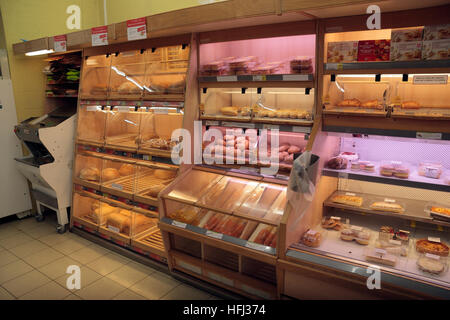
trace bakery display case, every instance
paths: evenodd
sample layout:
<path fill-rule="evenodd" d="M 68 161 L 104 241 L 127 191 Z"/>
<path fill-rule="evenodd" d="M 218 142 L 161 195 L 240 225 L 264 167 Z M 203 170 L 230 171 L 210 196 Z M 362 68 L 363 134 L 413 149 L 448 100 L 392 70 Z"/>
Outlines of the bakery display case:
<path fill-rule="evenodd" d="M 112 57 L 108 55 L 97 55 L 88 57 L 84 60 L 84 64 L 82 70 L 81 80 L 80 87 L 80 99 L 97 100 L 106 100 L 107 98 L 110 78 L 111 70 L 111 63 Z"/>
<path fill-rule="evenodd" d="M 136 151 L 138 146 L 141 114 L 140 112 L 136 111 L 136 107 L 126 106 L 116 106 L 110 108 L 107 113 L 105 136 L 105 147 L 115 149 L 133 152 Z"/>
<path fill-rule="evenodd" d="M 145 58 L 146 66 L 144 81 L 144 100 L 153 99 L 153 97 L 157 95 L 161 97 L 165 96 L 172 97 L 180 96 L 184 95 L 185 90 L 186 78 L 189 62 L 189 56 L 190 50 L 189 46 L 180 45 L 174 46 L 162 47 L 146 50 L 144 54 Z"/>
<path fill-rule="evenodd" d="M 145 55 L 138 50 L 128 51 L 122 52 L 112 55 L 111 62 L 110 80 L 109 83 L 108 99 L 113 100 L 140 100 L 143 93 L 144 80 L 146 67 L 145 59 Z"/>
<path fill-rule="evenodd" d="M 136 212 L 134 216 L 132 231 L 132 236 L 131 243 L 132 247 L 136 248 L 142 252 L 147 253 L 153 253 L 157 254 L 161 256 L 165 256 L 164 247 L 161 232 L 157 225 L 158 221 L 157 216 L 150 216 Z"/>
<path fill-rule="evenodd" d="M 114 208 L 105 203 L 100 201 L 101 197 L 100 196 L 85 192 L 74 192 L 73 197 L 72 214 L 72 218 L 74 222 L 78 224 L 88 228 L 94 232 L 98 230 L 99 225 L 104 223 L 106 215 L 115 210 Z"/>
<path fill-rule="evenodd" d="M 101 191 L 110 194 L 132 200 L 136 189 L 136 178 L 137 170 L 136 163 L 134 160 L 104 155 L 101 174 Z"/>
<path fill-rule="evenodd" d="M 336 277 L 332 273 L 342 274 L 349 281 L 346 292 L 341 295 L 349 298 L 357 295 L 372 299 L 378 297 L 422 297 L 447 298 L 450 286 L 450 274 L 447 267 L 450 236 L 450 225 L 446 216 L 450 203 L 448 199 L 450 187 L 442 177 L 450 168 L 447 158 L 450 151 L 450 144 L 446 141 L 358 135 L 321 132 L 317 138 L 321 143 L 314 146 L 313 150 L 321 156 L 321 165 L 313 201 L 303 212 L 294 209 L 286 221 L 286 251 L 281 260 L 301 264 L 297 273 L 289 272 L 283 262 L 284 282 L 283 286 L 284 294 L 298 297 L 306 295 L 305 288 L 294 287 L 289 283 L 307 274 L 314 279 L 319 275 L 306 269 L 312 267 L 321 272 L 326 272 L 321 277 L 330 281 Z M 369 291 L 366 286 L 368 268 L 380 269 L 382 288 L 377 293 Z M 328 284 L 328 290 L 337 294 L 339 286 Z M 317 298 L 325 298 L 322 293 L 315 291 L 313 295 Z"/>
<path fill-rule="evenodd" d="M 77 141 L 79 143 L 102 147 L 105 142 L 105 132 L 107 113 L 102 106 L 96 105 L 80 105 L 78 113 Z"/>
<path fill-rule="evenodd" d="M 167 185 L 171 183 L 177 174 L 178 167 L 171 165 L 159 164 L 154 162 L 146 161 L 140 161 L 136 163 L 136 183 L 134 199 L 140 203 L 146 204 L 157 207 L 158 205 L 158 195 Z"/>
<path fill-rule="evenodd" d="M 235 121 L 242 121 L 247 122 L 251 120 L 251 117 L 253 106 L 256 102 L 257 91 L 256 88 L 250 88 L 245 90 L 245 94 L 240 88 L 208 88 L 202 92 L 200 108 L 201 110 L 201 119 L 229 119 Z"/>
<path fill-rule="evenodd" d="M 76 154 L 75 159 L 73 177 L 73 182 L 79 185 L 91 188 L 98 189 L 100 188 L 100 181 L 102 174 L 103 162 L 102 155 L 97 153 L 91 152 L 80 152 Z"/>
<path fill-rule="evenodd" d="M 172 149 L 175 146 L 176 142 L 171 141 L 171 134 L 177 129 L 182 128 L 183 120 L 183 115 L 179 106 L 174 104 L 173 106 L 168 105 L 163 107 L 146 108 L 145 112 L 141 112 L 141 120 L 139 136 L 139 153 L 153 155 L 163 157 L 170 158 Z"/>

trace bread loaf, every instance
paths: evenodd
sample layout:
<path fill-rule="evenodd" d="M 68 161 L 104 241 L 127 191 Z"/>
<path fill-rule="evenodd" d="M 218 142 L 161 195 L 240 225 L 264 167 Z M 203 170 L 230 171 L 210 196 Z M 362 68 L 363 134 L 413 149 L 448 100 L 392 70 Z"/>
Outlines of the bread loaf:
<path fill-rule="evenodd" d="M 80 170 L 80 174 L 79 175 L 80 179 L 91 181 L 99 181 L 100 175 L 100 170 L 94 167 L 89 167 Z"/>
<path fill-rule="evenodd" d="M 163 184 L 158 184 L 150 187 L 147 192 L 146 195 L 156 198 L 161 191 L 166 186 Z"/>
<path fill-rule="evenodd" d="M 238 115 L 238 111 L 236 107 L 222 107 L 220 110 L 223 115 L 233 116 L 237 116 Z"/>
<path fill-rule="evenodd" d="M 122 165 L 119 170 L 119 174 L 122 176 L 132 175 L 134 172 L 134 166 L 131 164 L 126 164 L 126 163 Z"/>
<path fill-rule="evenodd" d="M 113 168 L 106 168 L 102 170 L 102 181 L 106 182 L 107 181 L 115 179 L 120 177 L 119 171 L 117 169 Z"/>
<path fill-rule="evenodd" d="M 163 179 L 164 180 L 174 178 L 176 174 L 175 171 L 170 170 L 156 169 L 154 172 L 154 176 L 159 179 Z"/>
<path fill-rule="evenodd" d="M 403 102 L 401 106 L 402 108 L 409 109 L 417 109 L 421 107 L 417 102 L 411 101 L 406 101 L 408 102 Z"/>

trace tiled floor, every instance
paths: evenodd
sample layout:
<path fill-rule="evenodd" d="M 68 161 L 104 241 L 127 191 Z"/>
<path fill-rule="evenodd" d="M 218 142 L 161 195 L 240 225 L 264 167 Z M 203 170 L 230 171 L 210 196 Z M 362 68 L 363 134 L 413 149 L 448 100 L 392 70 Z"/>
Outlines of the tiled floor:
<path fill-rule="evenodd" d="M 32 218 L 0 224 L 0 300 L 17 299 L 48 299 L 52 300 L 69 299 L 121 300 L 170 299 L 184 299 L 188 300 L 201 299 L 218 299 L 212 295 L 180 282 L 169 275 L 133 261 L 69 232 L 62 235 L 56 233 L 54 216 L 48 216 L 44 222 L 38 223 Z M 66 273 L 67 267 L 74 264 L 81 268 L 81 290 L 69 290 L 66 284 L 70 275 Z"/>

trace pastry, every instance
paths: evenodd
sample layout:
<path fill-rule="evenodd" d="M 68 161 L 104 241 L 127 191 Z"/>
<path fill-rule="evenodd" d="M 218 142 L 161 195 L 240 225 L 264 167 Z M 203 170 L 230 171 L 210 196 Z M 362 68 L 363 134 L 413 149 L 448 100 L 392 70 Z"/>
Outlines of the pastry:
<path fill-rule="evenodd" d="M 290 146 L 289 144 L 282 144 L 279 148 L 279 152 L 287 152 L 289 150 Z"/>
<path fill-rule="evenodd" d="M 420 163 L 418 171 L 419 175 L 424 176 L 430 178 L 439 179 L 442 173 L 442 164 L 428 161 L 425 161 Z"/>
<path fill-rule="evenodd" d="M 450 208 L 434 206 L 432 206 L 430 210 L 433 213 L 441 214 L 442 215 L 446 215 L 450 217 Z"/>
<path fill-rule="evenodd" d="M 91 181 L 99 181 L 100 177 L 100 170 L 94 167 L 89 167 L 87 168 L 81 169 L 79 175 L 80 179 Z"/>
<path fill-rule="evenodd" d="M 338 157 L 332 157 L 327 163 L 328 167 L 332 169 L 346 169 L 347 167 L 348 161 L 346 158 Z"/>
<path fill-rule="evenodd" d="M 115 179 L 120 177 L 119 171 L 117 169 L 113 168 L 106 168 L 102 170 L 102 181 L 104 182 Z"/>
<path fill-rule="evenodd" d="M 341 152 L 339 155 L 339 157 L 345 158 L 349 161 L 355 161 L 359 160 L 359 157 L 357 153 L 351 152 Z"/>
<path fill-rule="evenodd" d="M 363 198 L 358 196 L 344 195 L 335 195 L 331 200 L 332 202 L 354 206 L 360 207 L 361 206 L 363 202 Z"/>
<path fill-rule="evenodd" d="M 389 226 L 383 226 L 380 228 L 379 235 L 379 239 L 382 240 L 388 241 L 394 237 L 394 228 L 393 228 Z"/>
<path fill-rule="evenodd" d="M 340 236 L 342 240 L 347 241 L 353 241 L 354 237 L 354 234 L 352 229 L 347 228 L 342 230 Z"/>
<path fill-rule="evenodd" d="M 393 176 L 395 169 L 393 165 L 389 164 L 385 164 L 381 166 L 380 167 L 380 175 L 387 176 Z"/>
<path fill-rule="evenodd" d="M 152 185 L 146 192 L 146 196 L 147 195 L 151 197 L 156 198 L 161 191 L 161 190 L 165 188 L 165 185 L 163 184 Z"/>
<path fill-rule="evenodd" d="M 360 107 L 361 103 L 358 99 L 346 99 L 342 101 L 337 105 L 340 107 Z"/>
<path fill-rule="evenodd" d="M 351 226 L 353 227 L 343 229 L 341 232 L 340 236 L 342 240 L 347 241 L 351 241 L 355 240 L 358 243 L 362 245 L 368 245 L 371 237 L 370 232 L 360 227 L 355 226 Z"/>
<path fill-rule="evenodd" d="M 374 249 L 376 250 L 371 250 L 369 254 L 366 255 L 366 259 L 367 261 L 391 266 L 395 266 L 397 260 L 395 256 L 391 254 L 388 254 L 388 251 L 378 250 Z M 379 252 L 382 251 L 384 252 Z"/>
<path fill-rule="evenodd" d="M 370 205 L 370 208 L 374 210 L 389 212 L 402 213 L 405 211 L 403 207 L 397 203 L 385 202 L 379 201 L 381 202 L 375 202 Z"/>
<path fill-rule="evenodd" d="M 351 170 L 354 171 L 359 171 L 360 169 L 360 163 L 357 161 L 353 161 L 355 162 L 351 162 Z"/>
<path fill-rule="evenodd" d="M 237 116 L 238 114 L 238 108 L 236 107 L 222 107 L 220 110 L 223 115 L 233 116 Z"/>
<path fill-rule="evenodd" d="M 164 180 L 174 178 L 176 174 L 176 172 L 171 170 L 156 169 L 154 172 L 154 175 L 156 178 Z"/>
<path fill-rule="evenodd" d="M 134 172 L 134 166 L 131 164 L 124 164 L 120 167 L 119 172 L 119 174 L 122 176 L 132 175 Z"/>
<path fill-rule="evenodd" d="M 402 108 L 407 109 L 417 109 L 421 107 L 417 102 L 411 101 L 406 101 L 408 102 L 403 102 L 401 105 Z"/>
<path fill-rule="evenodd" d="M 364 171 L 371 172 L 375 172 L 375 165 L 372 163 L 366 163 L 364 166 Z"/>
<path fill-rule="evenodd" d="M 197 216 L 197 212 L 194 208 L 185 207 L 185 208 L 178 210 L 168 214 L 168 218 L 185 223 L 190 224 L 194 221 Z"/>
<path fill-rule="evenodd" d="M 407 167 L 401 166 L 399 167 L 397 167 L 394 172 L 394 176 L 399 178 L 406 179 L 409 177 L 409 169 Z"/>
<path fill-rule="evenodd" d="M 324 217 L 322 220 L 322 227 L 326 229 L 333 229 L 339 231 L 342 229 L 342 224 L 339 217 Z"/>
<path fill-rule="evenodd" d="M 402 241 L 407 243 L 409 241 L 409 237 L 410 233 L 409 231 L 401 230 L 395 233 L 394 238 L 394 239 Z"/>
<path fill-rule="evenodd" d="M 370 233 L 367 231 L 361 231 L 356 233 L 356 237 L 355 238 L 356 242 L 362 245 L 368 245 L 370 240 Z"/>
<path fill-rule="evenodd" d="M 298 153 L 302 150 L 297 146 L 293 145 L 291 145 L 287 151 L 289 154 Z"/>
<path fill-rule="evenodd" d="M 444 262 L 443 264 L 440 260 L 441 259 L 436 259 L 425 256 L 418 258 L 417 263 L 418 267 L 423 271 L 428 272 L 434 274 L 439 274 L 443 272 L 445 268 Z"/>
<path fill-rule="evenodd" d="M 433 242 L 426 239 L 421 239 L 416 241 L 416 250 L 421 253 L 428 253 L 440 256 L 444 256 L 445 257 L 449 255 L 449 248 L 445 243 L 441 242 Z"/>
<path fill-rule="evenodd" d="M 377 101 L 379 100 L 369 100 L 371 101 L 367 101 L 363 103 L 362 103 L 360 107 L 363 108 L 377 109 L 381 109 L 384 107 Z"/>
<path fill-rule="evenodd" d="M 301 236 L 300 242 L 307 246 L 312 247 L 317 247 L 320 245 L 321 239 L 321 233 L 316 231 L 312 230 L 309 229 L 307 232 L 306 231 L 302 237 Z"/>

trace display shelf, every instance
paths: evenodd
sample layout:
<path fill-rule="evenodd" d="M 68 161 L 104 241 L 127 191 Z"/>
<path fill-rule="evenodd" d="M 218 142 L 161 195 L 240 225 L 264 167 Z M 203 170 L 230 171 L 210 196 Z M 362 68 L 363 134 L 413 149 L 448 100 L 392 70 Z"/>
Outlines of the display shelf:
<path fill-rule="evenodd" d="M 366 215 L 382 215 L 395 217 L 412 221 L 422 222 L 435 225 L 450 227 L 450 223 L 440 220 L 434 219 L 429 214 L 424 211 L 428 202 L 418 200 L 393 197 L 383 197 L 371 194 L 359 193 L 351 193 L 363 198 L 363 203 L 360 207 L 342 204 L 333 202 L 332 199 L 335 195 L 346 193 L 342 191 L 337 191 L 323 202 L 324 207 L 334 208 Z M 369 199 L 379 199 L 376 201 L 383 201 L 383 198 L 387 198 L 395 200 L 398 203 L 405 205 L 405 213 L 399 213 L 375 210 L 371 209 L 370 206 Z"/>
<path fill-rule="evenodd" d="M 261 122 L 253 120 L 249 123 L 250 122 L 240 123 L 233 119 L 233 121 L 223 120 L 203 120 L 202 122 L 204 126 L 217 126 L 233 128 L 239 128 L 262 129 L 277 129 L 281 132 L 288 132 L 303 133 L 310 134 L 312 129 L 313 121 L 296 121 L 296 123 L 291 125 L 283 124 L 283 120 L 280 120 L 280 123 L 271 122 L 271 123 L 264 121 Z"/>
<path fill-rule="evenodd" d="M 203 228 L 202 228 L 188 224 L 182 223 L 166 217 L 162 217 L 161 222 L 178 228 L 187 230 L 195 233 L 200 235 L 208 237 L 212 239 L 217 239 L 225 242 L 258 251 L 264 253 L 272 255 L 276 255 L 276 249 L 269 246 L 266 246 L 255 243 L 223 234 L 212 232 Z"/>
<path fill-rule="evenodd" d="M 47 98 L 78 98 L 78 95 L 46 95 Z"/>
<path fill-rule="evenodd" d="M 427 61 L 402 61 L 370 62 L 337 63 L 324 63 L 324 74 L 349 74 L 353 73 L 362 74 L 397 74 L 420 73 L 446 73 L 450 72 L 450 60 L 431 60 Z"/>
<path fill-rule="evenodd" d="M 363 172 L 357 172 L 346 169 L 339 170 L 335 169 L 324 168 L 322 172 L 323 176 L 336 177 L 343 179 L 349 179 L 393 185 L 439 191 L 450 192 L 450 185 L 446 184 L 443 179 L 436 179 L 419 176 L 417 170 L 413 170 L 410 174 L 408 179 L 403 179 L 391 177 L 384 177 L 378 174 L 379 163 L 373 162 L 375 166 L 375 173 Z"/>
<path fill-rule="evenodd" d="M 231 87 L 238 88 L 236 87 L 251 88 L 276 87 L 286 87 L 309 88 L 314 88 L 315 86 L 313 74 L 275 74 L 271 75 L 239 75 L 217 76 L 202 76 L 198 77 L 199 85 L 202 88 L 227 87 Z"/>
<path fill-rule="evenodd" d="M 135 247 L 141 250 L 159 255 L 167 258 L 165 251 L 163 242 L 161 232 L 159 228 L 155 226 L 143 234 L 133 238 L 131 241 L 131 246 Z"/>

